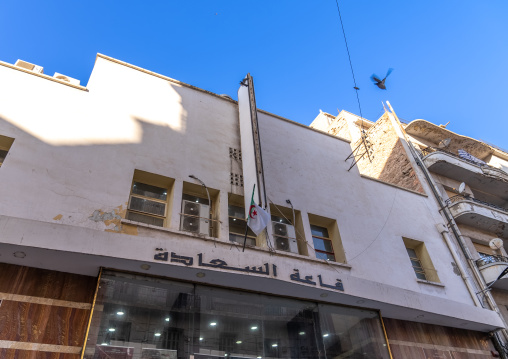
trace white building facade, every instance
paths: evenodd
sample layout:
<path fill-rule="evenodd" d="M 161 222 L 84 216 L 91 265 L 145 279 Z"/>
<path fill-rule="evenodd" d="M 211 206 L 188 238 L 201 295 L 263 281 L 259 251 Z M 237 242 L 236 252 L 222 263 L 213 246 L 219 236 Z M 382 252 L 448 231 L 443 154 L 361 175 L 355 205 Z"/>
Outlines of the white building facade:
<path fill-rule="evenodd" d="M 245 188 L 241 146 L 238 103 L 226 96 L 217 95 L 100 54 L 86 87 L 60 74 L 49 77 L 38 68 L 0 63 L 0 296 L 0 317 L 8 318 L 0 326 L 0 354 L 66 358 L 409 358 L 429 357 L 488 358 L 495 349 L 489 336 L 506 325 L 493 308 L 484 308 L 475 292 L 475 280 L 455 252 L 452 239 L 428 183 L 420 179 L 420 171 L 400 130 L 394 130 L 394 144 L 415 174 L 408 183 L 394 183 L 381 176 L 366 175 L 345 160 L 354 148 L 354 138 L 301 125 L 261 110 L 258 116 L 267 207 L 272 220 L 265 233 L 257 237 L 248 231 L 245 252 L 242 247 L 245 230 L 245 196 L 253 190 Z M 387 116 L 385 120 L 396 128 L 395 117 Z M 330 122 L 323 113 L 314 121 Z"/>

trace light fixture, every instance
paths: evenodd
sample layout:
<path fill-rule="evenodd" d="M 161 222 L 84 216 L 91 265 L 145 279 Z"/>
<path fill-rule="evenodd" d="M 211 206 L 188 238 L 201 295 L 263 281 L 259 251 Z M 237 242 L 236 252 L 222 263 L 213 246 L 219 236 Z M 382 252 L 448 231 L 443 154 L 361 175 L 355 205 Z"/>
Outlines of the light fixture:
<path fill-rule="evenodd" d="M 215 326 L 218 324 L 216 322 L 212 322 L 211 321 L 210 326 Z"/>
<path fill-rule="evenodd" d="M 303 332 L 299 332 L 299 335 L 305 335 L 305 332 L 301 331 Z"/>
<path fill-rule="evenodd" d="M 422 318 L 424 317 L 423 313 L 422 315 L 419 315 L 415 318 L 419 318 L 417 319 Z"/>
<path fill-rule="evenodd" d="M 109 328 L 109 330 L 108 328 L 109 332 L 115 332 L 116 329 L 114 328 Z"/>
<path fill-rule="evenodd" d="M 26 253 L 21 251 L 17 251 L 13 253 L 14 257 L 19 258 L 24 258 L 26 257 Z"/>
<path fill-rule="evenodd" d="M 170 320 L 169 316 L 168 318 L 167 316 L 165 319 L 166 322 L 169 322 Z"/>
<path fill-rule="evenodd" d="M 101 345 L 105 346 L 109 345 L 107 343 L 102 343 Z"/>
<path fill-rule="evenodd" d="M 201 272 L 199 272 L 195 275 L 199 278 L 201 278 L 205 277 L 205 273 Z"/>
<path fill-rule="evenodd" d="M 272 344 L 272 347 L 277 347 L 279 345 L 277 344 Z"/>
<path fill-rule="evenodd" d="M 146 270 L 148 270 L 152 267 L 150 265 L 146 264 L 142 264 L 141 266 L 140 264 L 140 268 Z"/>
<path fill-rule="evenodd" d="M 198 203 L 199 201 L 197 198 L 195 202 Z"/>
<path fill-rule="evenodd" d="M 320 297 L 324 298 L 328 296 L 328 294 L 327 293 L 323 293 L 319 295 L 321 296 Z"/>
<path fill-rule="evenodd" d="M 200 336 L 199 341 L 201 341 L 205 338 L 201 337 Z"/>
<path fill-rule="evenodd" d="M 118 311 L 116 314 L 120 316 L 124 315 L 125 313 L 122 311 Z"/>
<path fill-rule="evenodd" d="M 355 303 L 360 304 L 362 304 L 366 301 L 362 300 L 359 300 Z"/>
<path fill-rule="evenodd" d="M 324 334 L 323 337 L 328 337 L 329 336 L 328 332 L 327 334 Z"/>
<path fill-rule="evenodd" d="M 240 340 L 236 341 L 236 344 L 241 344 L 242 342 L 243 341 Z"/>
<path fill-rule="evenodd" d="M 257 359 L 262 359 L 262 357 L 260 356 L 258 356 Z"/>
<path fill-rule="evenodd" d="M 153 334 L 157 337 L 161 336 L 161 333 L 158 332 Z"/>
<path fill-rule="evenodd" d="M 236 221 L 236 218 L 233 218 L 233 221 Z"/>
<path fill-rule="evenodd" d="M 259 328 L 257 326 L 253 326 L 252 325 L 251 330 L 256 330 Z"/>

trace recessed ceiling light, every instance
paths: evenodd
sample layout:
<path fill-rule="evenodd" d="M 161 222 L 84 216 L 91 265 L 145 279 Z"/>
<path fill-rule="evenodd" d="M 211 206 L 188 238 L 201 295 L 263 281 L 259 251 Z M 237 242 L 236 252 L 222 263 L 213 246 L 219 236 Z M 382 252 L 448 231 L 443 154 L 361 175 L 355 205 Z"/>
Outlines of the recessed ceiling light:
<path fill-rule="evenodd" d="M 242 342 L 243 341 L 240 340 L 236 341 L 236 344 L 241 344 Z"/>
<path fill-rule="evenodd" d="M 21 251 L 17 251 L 12 254 L 17 258 L 24 258 L 26 257 L 26 253 Z"/>
<path fill-rule="evenodd" d="M 211 321 L 210 326 L 215 326 L 218 324 L 216 322 L 212 322 Z"/>
<path fill-rule="evenodd" d="M 279 345 L 277 344 L 272 344 L 272 347 L 277 347 Z"/>
<path fill-rule="evenodd" d="M 323 293 L 319 295 L 321 296 L 320 297 L 324 298 L 328 296 L 328 294 L 327 293 Z"/>
<path fill-rule="evenodd" d="M 303 332 L 299 332 L 299 335 L 305 335 L 305 332 L 301 331 Z"/>
<path fill-rule="evenodd" d="M 150 265 L 146 264 L 142 264 L 141 266 L 140 264 L 140 268 L 146 270 L 148 270 L 152 267 Z"/>
<path fill-rule="evenodd" d="M 169 322 L 170 320 L 169 316 L 168 318 L 167 316 L 165 319 L 166 322 Z"/>
<path fill-rule="evenodd" d="M 257 359 L 262 359 L 262 357 L 260 356 L 258 356 Z"/>
<path fill-rule="evenodd" d="M 199 278 L 201 278 L 205 277 L 205 273 L 201 272 L 199 272 L 195 275 Z"/>
<path fill-rule="evenodd" d="M 365 302 L 364 300 L 359 300 L 355 303 L 360 304 L 361 304 Z"/>
<path fill-rule="evenodd" d="M 105 343 L 100 344 L 106 346 L 109 344 Z"/>
<path fill-rule="evenodd" d="M 108 330 L 111 332 L 115 332 L 116 329 L 114 328 L 109 328 Z"/>
<path fill-rule="evenodd" d="M 199 340 L 202 341 L 203 339 L 203 337 L 200 337 Z"/>
<path fill-rule="evenodd" d="M 251 330 L 256 330 L 259 328 L 257 326 L 253 326 L 252 325 Z"/>
<path fill-rule="evenodd" d="M 327 334 L 324 334 L 323 337 L 328 337 L 329 336 L 328 332 Z"/>
<path fill-rule="evenodd" d="M 156 333 L 153 334 L 158 337 L 161 336 L 161 333 L 158 332 Z"/>
<path fill-rule="evenodd" d="M 122 311 L 118 311 L 116 314 L 120 316 L 124 315 L 125 313 Z"/>

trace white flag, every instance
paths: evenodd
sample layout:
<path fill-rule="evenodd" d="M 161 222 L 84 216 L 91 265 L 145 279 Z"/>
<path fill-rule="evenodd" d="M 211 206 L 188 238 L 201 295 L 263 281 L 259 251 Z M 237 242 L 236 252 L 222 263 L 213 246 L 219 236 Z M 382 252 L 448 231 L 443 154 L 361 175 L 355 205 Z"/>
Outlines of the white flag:
<path fill-rule="evenodd" d="M 265 210 L 260 207 L 252 200 L 251 205 L 249 211 L 249 215 L 247 223 L 251 230 L 257 235 L 263 231 L 267 226 L 270 221 L 270 216 Z"/>

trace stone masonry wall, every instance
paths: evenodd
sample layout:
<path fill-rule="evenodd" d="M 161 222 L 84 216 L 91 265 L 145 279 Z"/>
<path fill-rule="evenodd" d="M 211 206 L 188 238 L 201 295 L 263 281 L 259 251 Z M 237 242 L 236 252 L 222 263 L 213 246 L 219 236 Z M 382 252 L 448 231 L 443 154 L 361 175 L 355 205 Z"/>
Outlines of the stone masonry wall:
<path fill-rule="evenodd" d="M 357 165 L 361 174 L 370 177 L 417 192 L 424 194 L 425 193 L 421 183 L 417 176 L 405 150 L 388 116 L 385 114 L 367 131 L 367 138 L 370 142 L 371 146 L 370 161 L 367 153 L 363 158 L 359 160 Z M 361 140 L 360 138 L 351 144 L 353 149 L 357 147 Z M 360 155 L 363 151 L 358 152 Z"/>

